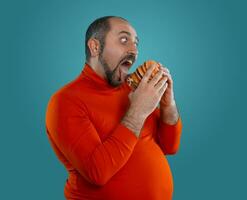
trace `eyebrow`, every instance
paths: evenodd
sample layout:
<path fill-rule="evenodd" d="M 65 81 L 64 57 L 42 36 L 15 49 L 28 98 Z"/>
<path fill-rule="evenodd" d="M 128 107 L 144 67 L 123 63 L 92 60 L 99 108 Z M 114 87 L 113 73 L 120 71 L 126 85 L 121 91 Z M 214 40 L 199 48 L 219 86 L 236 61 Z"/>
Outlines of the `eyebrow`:
<path fill-rule="evenodd" d="M 124 34 L 126 34 L 130 36 L 131 36 L 131 33 L 127 31 L 120 31 L 118 34 L 118 35 L 126 33 Z M 139 44 L 139 39 L 137 35 L 135 38 Z"/>

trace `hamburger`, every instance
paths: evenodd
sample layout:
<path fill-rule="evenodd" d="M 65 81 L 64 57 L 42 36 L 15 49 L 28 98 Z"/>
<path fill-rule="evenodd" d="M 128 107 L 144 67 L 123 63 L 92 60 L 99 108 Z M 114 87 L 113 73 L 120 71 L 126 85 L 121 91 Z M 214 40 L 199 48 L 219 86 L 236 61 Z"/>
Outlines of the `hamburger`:
<path fill-rule="evenodd" d="M 137 67 L 136 71 L 128 76 L 126 80 L 128 85 L 134 90 L 137 88 L 141 80 L 148 69 L 150 67 L 153 65 L 156 65 L 149 79 L 149 82 L 161 68 L 161 66 L 158 62 L 151 60 L 147 60 L 149 61 L 146 61 L 141 65 Z"/>

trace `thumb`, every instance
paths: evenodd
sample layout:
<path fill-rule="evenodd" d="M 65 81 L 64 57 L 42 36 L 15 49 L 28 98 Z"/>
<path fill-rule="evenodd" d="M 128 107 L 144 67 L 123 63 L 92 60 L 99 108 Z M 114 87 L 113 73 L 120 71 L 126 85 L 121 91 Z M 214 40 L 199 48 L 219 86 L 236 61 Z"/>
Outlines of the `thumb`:
<path fill-rule="evenodd" d="M 128 96 L 128 97 L 131 101 L 133 94 L 133 92 L 130 92 Z"/>

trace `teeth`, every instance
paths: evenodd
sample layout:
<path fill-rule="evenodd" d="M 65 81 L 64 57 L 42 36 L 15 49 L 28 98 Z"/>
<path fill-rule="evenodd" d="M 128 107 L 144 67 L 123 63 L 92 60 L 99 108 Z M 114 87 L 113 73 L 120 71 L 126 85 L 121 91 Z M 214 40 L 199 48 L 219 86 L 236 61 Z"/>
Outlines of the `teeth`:
<path fill-rule="evenodd" d="M 132 65 L 133 63 L 133 61 L 131 60 L 126 60 L 124 61 L 123 62 L 123 63 L 128 62 L 129 65 Z"/>
<path fill-rule="evenodd" d="M 127 60 L 131 65 L 133 63 L 132 60 Z"/>

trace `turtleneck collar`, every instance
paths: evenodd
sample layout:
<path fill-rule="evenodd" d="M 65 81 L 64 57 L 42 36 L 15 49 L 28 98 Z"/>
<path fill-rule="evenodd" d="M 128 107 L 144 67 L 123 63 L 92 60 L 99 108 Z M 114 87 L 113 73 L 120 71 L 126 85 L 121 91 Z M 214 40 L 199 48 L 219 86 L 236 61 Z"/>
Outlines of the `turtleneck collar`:
<path fill-rule="evenodd" d="M 108 83 L 108 81 L 104 78 L 98 75 L 88 63 L 85 63 L 84 67 L 80 75 L 80 79 L 81 78 L 87 81 L 87 83 L 94 87 L 94 88 L 102 90 L 118 90 L 123 87 L 127 87 L 129 91 L 130 90 L 131 90 L 130 86 L 125 82 L 119 86 L 115 87 L 114 87 Z"/>

